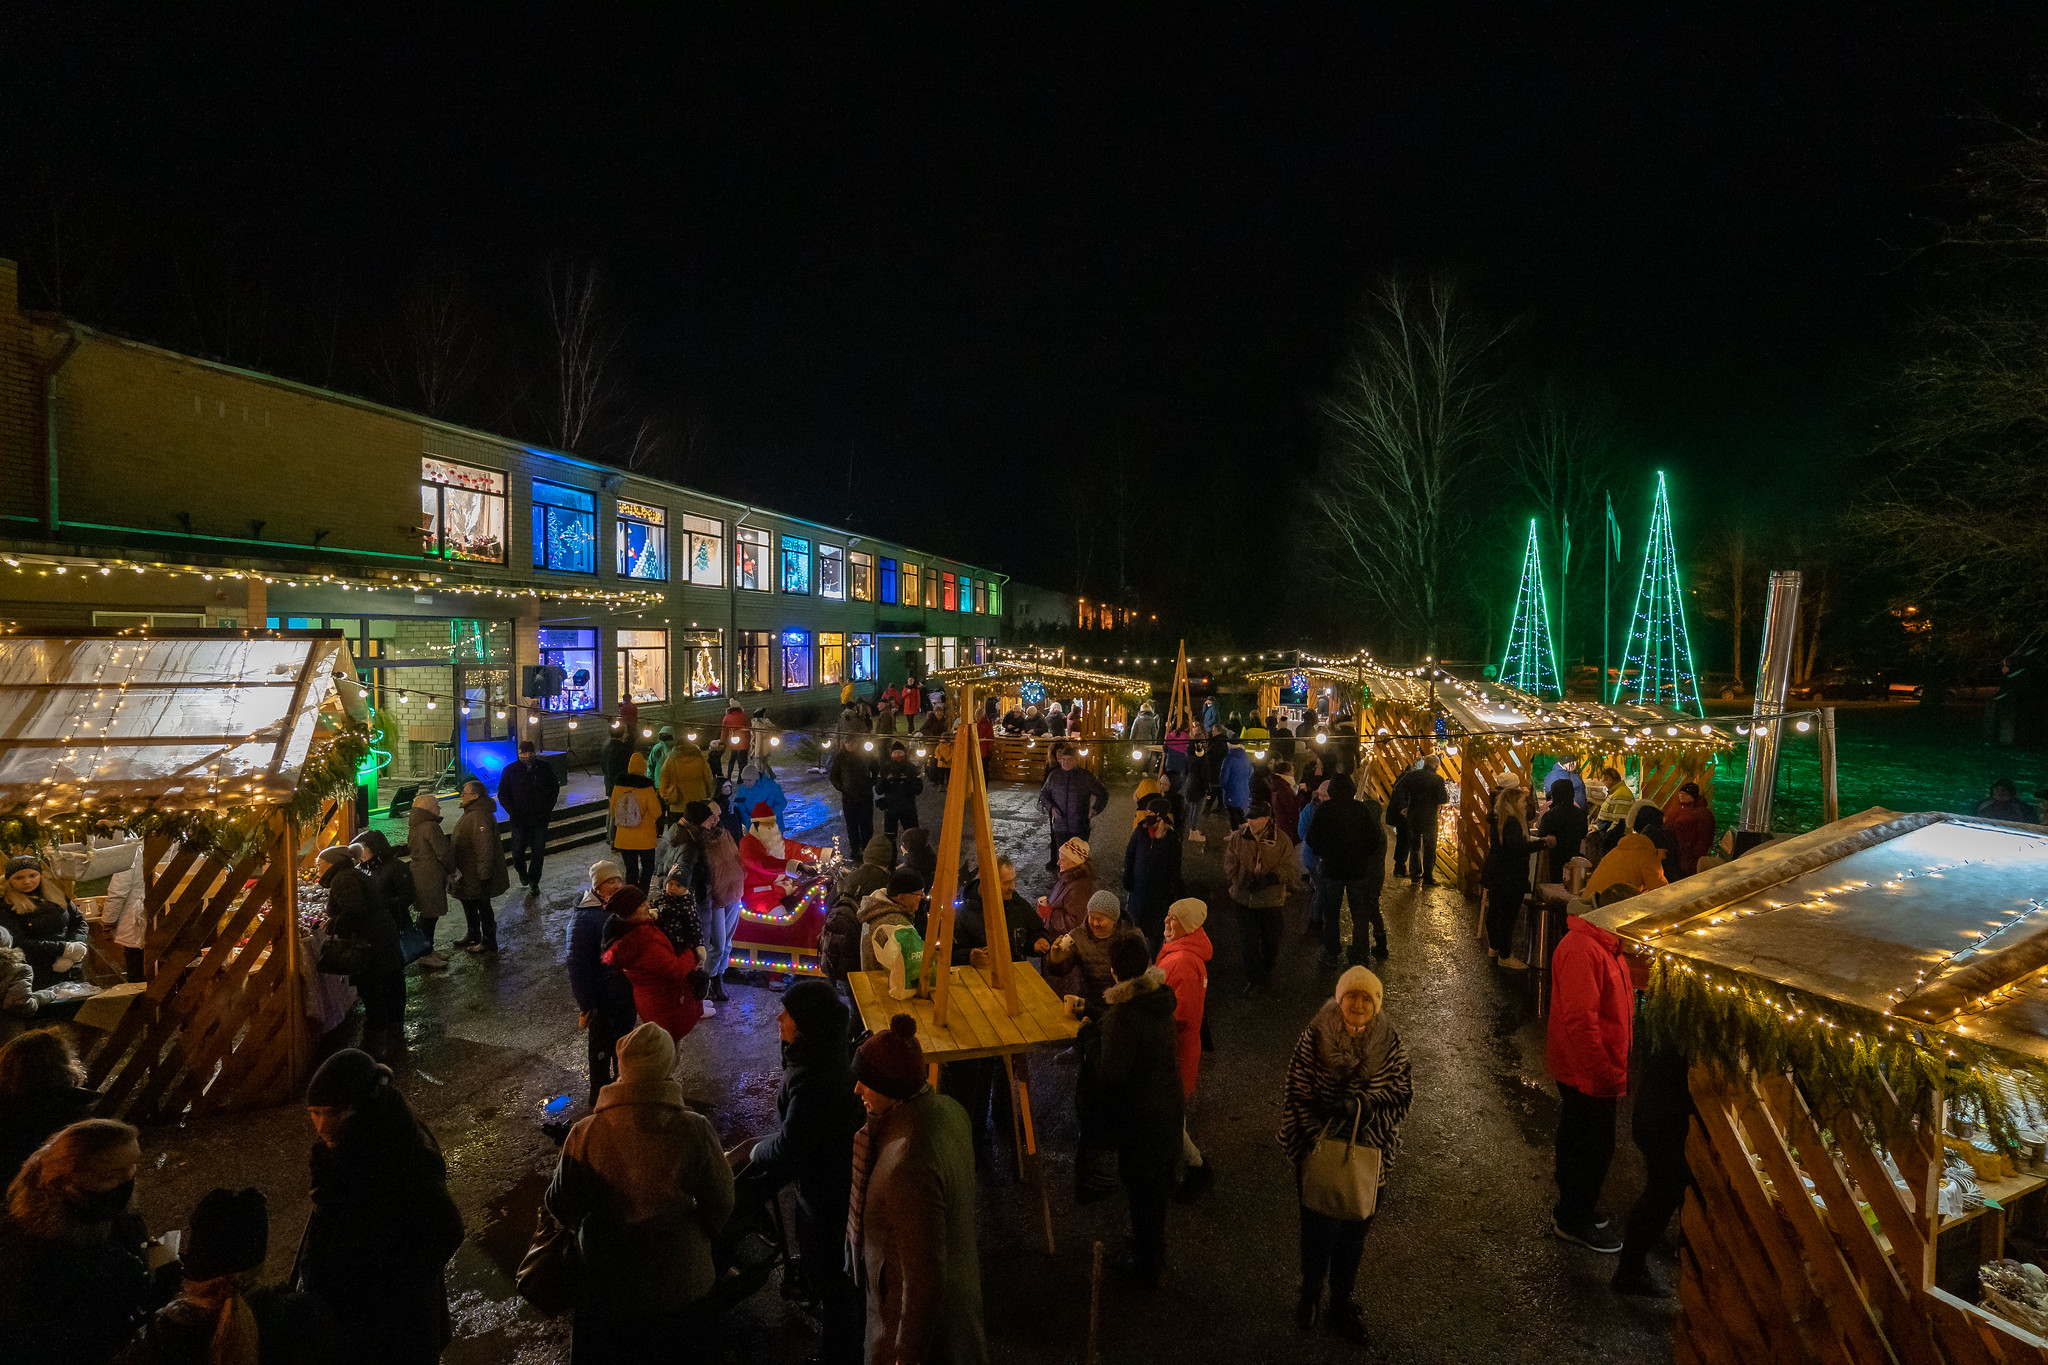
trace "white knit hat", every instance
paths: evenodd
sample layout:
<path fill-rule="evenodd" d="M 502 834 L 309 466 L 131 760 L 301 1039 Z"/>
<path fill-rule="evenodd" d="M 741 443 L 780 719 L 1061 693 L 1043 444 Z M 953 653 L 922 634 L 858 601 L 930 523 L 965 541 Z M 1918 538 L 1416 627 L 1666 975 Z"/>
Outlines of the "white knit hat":
<path fill-rule="evenodd" d="M 1187 897 L 1171 903 L 1167 909 L 1167 915 L 1180 923 L 1189 932 L 1203 928 L 1208 913 L 1206 903 L 1199 898 Z"/>
<path fill-rule="evenodd" d="M 617 862 L 610 860 L 599 860 L 589 867 L 589 885 L 594 888 L 611 878 L 624 879 L 623 870 Z"/>
<path fill-rule="evenodd" d="M 1363 991 L 1372 998 L 1376 1012 L 1383 1008 L 1384 989 L 1381 980 L 1372 972 L 1362 965 L 1349 967 L 1337 981 L 1334 997 L 1340 1003 L 1346 994 L 1356 991 Z"/>

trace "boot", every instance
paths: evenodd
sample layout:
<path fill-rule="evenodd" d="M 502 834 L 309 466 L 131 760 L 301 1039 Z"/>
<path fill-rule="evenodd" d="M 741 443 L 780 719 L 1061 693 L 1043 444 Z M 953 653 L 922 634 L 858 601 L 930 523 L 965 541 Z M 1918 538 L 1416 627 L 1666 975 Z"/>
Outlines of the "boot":
<path fill-rule="evenodd" d="M 1330 1330 L 1340 1338 L 1356 1345 L 1366 1345 L 1367 1335 L 1360 1306 L 1352 1299 L 1335 1300 L 1330 1306 L 1329 1319 Z"/>
<path fill-rule="evenodd" d="M 1296 1319 L 1298 1329 L 1304 1332 L 1313 1332 L 1317 1327 L 1320 1317 L 1321 1285 L 1303 1287 L 1299 1292 Z"/>

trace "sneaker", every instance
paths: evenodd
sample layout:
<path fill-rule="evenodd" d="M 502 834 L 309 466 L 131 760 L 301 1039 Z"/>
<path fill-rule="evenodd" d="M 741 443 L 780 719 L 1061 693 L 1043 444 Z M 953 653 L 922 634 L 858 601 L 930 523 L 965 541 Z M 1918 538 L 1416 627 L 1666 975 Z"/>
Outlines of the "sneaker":
<path fill-rule="evenodd" d="M 1610 1285 L 1616 1293 L 1630 1296 L 1661 1299 L 1672 1297 L 1672 1290 L 1663 1283 L 1645 1261 L 1625 1262 L 1618 1267 Z"/>
<path fill-rule="evenodd" d="M 1366 1345 L 1367 1335 L 1361 1308 L 1353 1299 L 1343 1299 L 1332 1303 L 1328 1315 L 1328 1325 L 1333 1334 L 1346 1341 L 1356 1345 Z"/>
<path fill-rule="evenodd" d="M 447 970 L 449 965 L 448 960 L 442 953 L 437 950 L 428 953 L 417 959 L 418 965 L 427 970 L 440 971 Z"/>
<path fill-rule="evenodd" d="M 1529 969 L 1528 964 L 1513 955 L 1496 959 L 1497 965 L 1504 969 L 1515 971 L 1525 971 Z"/>
<path fill-rule="evenodd" d="M 1552 1228 L 1553 1234 L 1564 1240 L 1584 1246 L 1602 1254 L 1617 1254 L 1621 1249 L 1621 1242 L 1609 1232 L 1591 1224 L 1569 1225 L 1554 1218 Z"/>
<path fill-rule="evenodd" d="M 472 950 L 482 941 L 478 938 L 466 937 L 457 940 L 450 945 L 452 949 L 463 950 Z"/>
<path fill-rule="evenodd" d="M 701 1002 L 701 1014 L 703 1018 L 711 1018 L 717 1016 L 717 1007 L 715 1002 L 708 998 Z"/>
<path fill-rule="evenodd" d="M 1203 1164 L 1188 1168 L 1176 1192 L 1176 1198 L 1182 1203 L 1192 1203 L 1208 1190 L 1214 1180 L 1213 1165 L 1205 1159 Z"/>

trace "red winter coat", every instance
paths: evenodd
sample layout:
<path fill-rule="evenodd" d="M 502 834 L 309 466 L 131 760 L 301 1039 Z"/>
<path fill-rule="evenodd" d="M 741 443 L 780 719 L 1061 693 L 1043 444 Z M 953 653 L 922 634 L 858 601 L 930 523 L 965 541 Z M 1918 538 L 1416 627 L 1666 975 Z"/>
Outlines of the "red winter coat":
<path fill-rule="evenodd" d="M 1200 1036 L 1205 1004 L 1209 962 L 1213 955 L 1213 946 L 1204 928 L 1164 943 L 1156 960 L 1175 996 L 1176 1055 L 1184 1097 L 1191 1099 L 1196 1092 L 1201 1052 Z"/>
<path fill-rule="evenodd" d="M 1300 798 L 1291 780 L 1282 775 L 1270 775 L 1268 781 L 1268 801 L 1272 808 L 1274 824 L 1288 837 L 1291 842 L 1295 840 L 1301 806 Z"/>
<path fill-rule="evenodd" d="M 1698 859 L 1712 848 L 1715 826 L 1715 817 L 1711 808 L 1700 802 L 1680 804 L 1675 796 L 1663 809 L 1666 827 L 1677 841 L 1680 874 L 1687 877 L 1696 873 Z"/>
<path fill-rule="evenodd" d="M 1618 936 L 1577 916 L 1569 916 L 1566 934 L 1553 955 L 1551 966 L 1552 995 L 1545 1064 L 1553 1080 L 1595 1097 L 1618 1097 L 1627 1094 L 1628 1062 L 1632 1040 L 1633 988 Z"/>
<path fill-rule="evenodd" d="M 690 990 L 687 977 L 699 965 L 696 950 L 676 952 L 670 939 L 654 921 L 621 922 L 615 918 L 607 922 L 602 962 L 624 973 L 633 990 L 636 1011 L 641 1022 L 656 1022 L 680 1043 L 702 1017 L 702 1004 Z"/>
<path fill-rule="evenodd" d="M 735 704 L 724 715 L 721 722 L 721 733 L 727 749 L 731 751 L 747 751 L 750 747 L 751 722 L 745 711 Z"/>

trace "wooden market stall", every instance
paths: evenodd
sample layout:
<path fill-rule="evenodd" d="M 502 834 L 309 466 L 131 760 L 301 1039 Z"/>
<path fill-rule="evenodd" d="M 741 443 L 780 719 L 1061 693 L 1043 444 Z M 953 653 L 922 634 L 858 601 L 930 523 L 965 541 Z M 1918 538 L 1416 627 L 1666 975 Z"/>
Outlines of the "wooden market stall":
<path fill-rule="evenodd" d="M 1653 963 L 1644 1016 L 1652 1035 L 1688 1057 L 1696 1110 L 1685 1150 L 1697 1186 L 1685 1196 L 1677 1361 L 1895 1361 L 1926 1365 L 2048 1363 L 2048 1279 L 2004 1257 L 2048 1262 L 2048 991 L 2048 829 L 1933 813 L 1869 811 L 1777 843 L 1665 888 L 1585 913 Z"/>
<path fill-rule="evenodd" d="M 1075 704 L 1069 714 L 1066 741 L 1071 741 L 1081 765 L 1100 774 L 1106 745 L 1122 734 L 1125 708 L 1135 706 L 1152 695 L 1153 684 L 1144 678 L 1101 673 L 1033 661 L 1006 660 L 939 671 L 930 674 L 930 682 L 945 689 L 949 715 L 963 716 L 962 689 L 972 688 L 976 699 L 994 694 L 1004 714 L 1015 706 L 1046 705 L 1054 701 Z M 1056 737 L 1006 734 L 998 723 L 994 751 L 995 776 L 1006 780 L 1036 783 L 1043 779 Z"/>
<path fill-rule="evenodd" d="M 1490 841 L 1488 813 L 1500 787 L 1510 781 L 1530 789 L 1548 774 L 1531 770 L 1537 755 L 1577 758 L 1588 777 L 1609 765 L 1621 770 L 1637 796 L 1661 806 L 1687 781 L 1696 782 L 1709 803 L 1715 756 L 1735 746 L 1727 726 L 1659 707 L 1571 700 L 1545 701 L 1505 684 L 1464 680 L 1440 668 L 1392 669 L 1363 654 L 1351 659 L 1248 674 L 1258 688 L 1262 713 L 1287 689 L 1304 684 L 1313 691 L 1327 686 L 1349 706 L 1357 741 L 1340 732 L 1308 739 L 1322 749 L 1356 747 L 1361 790 L 1384 802 L 1399 774 L 1424 755 L 1432 755 L 1456 799 L 1441 811 L 1436 876 L 1477 897 L 1480 873 Z"/>
<path fill-rule="evenodd" d="M 163 632 L 0 638 L 0 841 L 11 851 L 47 851 L 52 844 L 123 829 L 141 835 L 148 921 L 144 985 L 108 1025 L 88 1061 L 88 1084 L 102 1091 L 100 1112 L 141 1122 L 286 1102 L 303 1081 L 323 999 L 314 965 L 319 928 L 300 924 L 299 880 L 323 833 L 346 838 L 366 713 L 348 649 L 338 632 Z"/>

